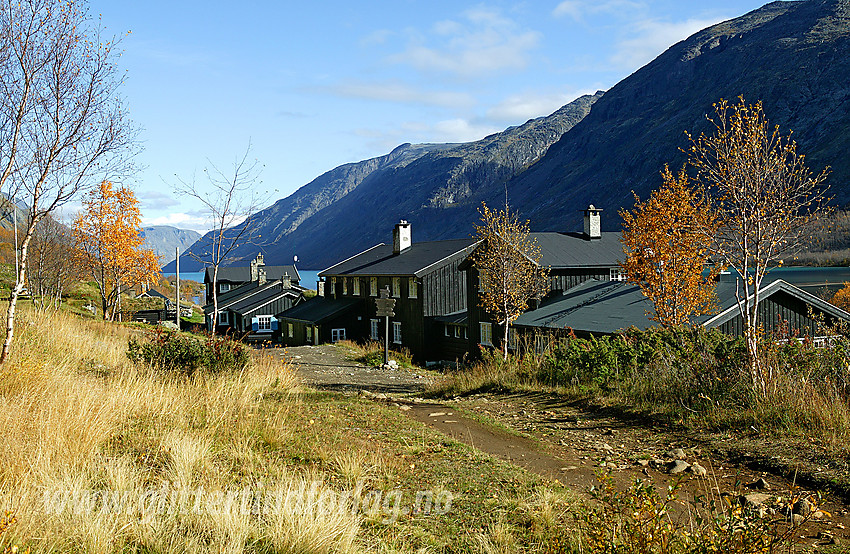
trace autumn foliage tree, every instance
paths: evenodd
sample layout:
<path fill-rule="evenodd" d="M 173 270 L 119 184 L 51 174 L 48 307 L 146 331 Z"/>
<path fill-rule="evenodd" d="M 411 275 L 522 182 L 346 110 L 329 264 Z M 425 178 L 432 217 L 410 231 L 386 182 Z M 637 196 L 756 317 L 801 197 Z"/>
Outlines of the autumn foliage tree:
<path fill-rule="evenodd" d="M 103 181 L 99 188 L 90 192 L 83 200 L 83 210 L 73 222 L 73 235 L 78 261 L 83 271 L 95 282 L 101 297 L 103 319 L 113 319 L 122 289 L 140 284 L 155 282 L 159 275 L 158 260 L 153 252 L 143 248 L 144 239 L 140 236 L 141 218 L 137 199 L 132 191 L 124 187 L 115 188 L 111 182 Z"/>
<path fill-rule="evenodd" d="M 506 208 L 504 211 L 493 211 L 484 203 L 479 211 L 481 224 L 475 226 L 475 235 L 481 242 L 471 257 L 479 276 L 480 306 L 503 328 L 503 354 L 507 359 L 510 326 L 514 320 L 527 310 L 529 300 L 541 297 L 548 289 L 548 269 L 540 266 L 541 252 L 536 240 L 530 236 L 528 221 L 523 222 Z"/>
<path fill-rule="evenodd" d="M 704 228 L 705 241 L 716 261 L 738 274 L 737 303 L 742 318 L 751 375 L 754 386 L 764 394 L 772 377 L 772 369 L 761 365 L 758 354 L 759 333 L 758 306 L 763 279 L 769 269 L 800 247 L 805 232 L 812 222 L 827 211 L 825 182 L 827 169 L 816 175 L 809 170 L 790 133 L 784 137 L 777 126 L 771 126 L 764 113 L 762 103 L 748 104 L 741 97 L 738 104 L 731 105 L 723 99 L 714 106 L 714 115 L 707 117 L 713 128 L 711 134 L 690 138 L 689 163 L 696 171 L 696 180 L 712 200 L 717 219 L 717 226 L 709 225 Z"/>
<path fill-rule="evenodd" d="M 716 227 L 716 218 L 706 198 L 691 186 L 690 180 L 684 168 L 677 176 L 666 166 L 662 173 L 663 185 L 653 192 L 649 199 L 643 202 L 635 195 L 636 204 L 632 211 L 620 210 L 624 222 L 622 236 L 626 259 L 621 265 L 629 281 L 639 284 L 644 294 L 654 303 L 655 315 L 651 318 L 664 325 L 683 325 L 689 323 L 691 316 L 709 313 L 716 307 L 712 275 L 702 276 L 708 260 L 709 246 L 704 239 L 703 232 Z"/>

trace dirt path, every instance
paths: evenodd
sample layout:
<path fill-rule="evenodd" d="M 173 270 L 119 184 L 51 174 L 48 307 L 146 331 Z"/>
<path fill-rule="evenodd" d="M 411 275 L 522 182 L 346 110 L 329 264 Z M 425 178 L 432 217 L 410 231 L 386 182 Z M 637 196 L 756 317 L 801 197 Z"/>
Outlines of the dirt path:
<path fill-rule="evenodd" d="M 475 395 L 438 403 L 418 397 L 434 378 L 427 373 L 403 369 L 388 371 L 367 367 L 347 359 L 343 349 L 332 345 L 289 348 L 286 355 L 296 364 L 299 375 L 308 386 L 324 390 L 357 391 L 370 398 L 396 406 L 410 417 L 470 446 L 584 493 L 598 482 L 596 475 L 600 469 L 609 471 L 619 485 L 626 485 L 638 478 L 651 481 L 660 492 L 675 481 L 684 480 L 680 496 L 684 498 L 729 493 L 768 505 L 778 497 L 788 498 L 790 490 L 808 497 L 815 491 L 802 489 L 783 477 L 753 470 L 743 465 L 703 454 L 702 445 L 684 441 L 663 427 L 654 427 L 651 422 L 628 419 L 615 413 L 584 409 L 547 394 L 501 395 Z M 826 496 L 820 505 L 833 517 L 810 518 L 795 532 L 808 545 L 832 543 L 850 544 L 850 514 L 846 505 L 839 499 Z M 669 473 L 680 457 L 679 468 L 690 467 L 679 474 Z M 768 488 L 747 487 L 760 481 Z"/>

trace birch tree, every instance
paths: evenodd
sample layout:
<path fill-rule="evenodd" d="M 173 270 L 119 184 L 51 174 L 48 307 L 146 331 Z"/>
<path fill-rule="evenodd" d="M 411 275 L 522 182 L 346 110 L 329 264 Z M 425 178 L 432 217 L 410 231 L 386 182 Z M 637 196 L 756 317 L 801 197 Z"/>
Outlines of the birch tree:
<path fill-rule="evenodd" d="M 0 0 L 0 189 L 10 197 L 27 204 L 29 213 L 21 231 L 20 263 L 6 318 L 6 334 L 0 356 L 0 364 L 7 359 L 13 342 L 17 301 L 26 283 L 28 248 L 38 223 L 65 204 L 82 190 L 108 176 L 121 177 L 129 171 L 128 161 L 134 145 L 135 131 L 126 116 L 118 90 L 122 82 L 116 64 L 118 53 L 115 40 L 102 40 L 100 28 L 87 15 L 84 2 L 68 0 Z"/>
<path fill-rule="evenodd" d="M 240 246 L 254 242 L 259 238 L 254 219 L 256 211 L 263 199 L 256 189 L 259 177 L 259 161 L 249 160 L 250 144 L 244 155 L 233 163 L 232 171 L 227 174 L 211 163 L 204 170 L 206 183 L 199 186 L 194 179 L 190 182 L 180 181 L 174 188 L 178 194 L 191 196 L 200 203 L 213 229 L 199 240 L 188 253 L 194 259 L 199 262 L 206 268 L 212 268 L 212 289 L 213 307 L 211 331 L 214 335 L 218 317 L 218 274 L 221 267 L 234 260 L 235 250 Z"/>
<path fill-rule="evenodd" d="M 484 203 L 479 211 L 481 217 L 480 224 L 475 226 L 475 235 L 481 242 L 471 257 L 479 276 L 480 306 L 503 328 L 503 357 L 507 359 L 510 328 L 511 324 L 528 309 L 529 300 L 543 296 L 548 289 L 548 269 L 540 266 L 541 256 L 540 248 L 535 239 L 530 236 L 528 221 L 523 222 L 507 209 L 503 211 L 493 211 Z"/>
<path fill-rule="evenodd" d="M 706 197 L 693 188 L 684 167 L 677 176 L 666 166 L 662 173 L 663 185 L 651 193 L 650 199 L 643 202 L 635 195 L 636 206 L 631 211 L 620 210 L 624 222 L 622 240 L 626 257 L 621 266 L 629 281 L 638 284 L 644 294 L 654 303 L 655 315 L 651 318 L 666 326 L 687 324 L 692 316 L 710 313 L 716 306 L 712 280 L 718 270 L 714 268 L 707 277 L 703 276 L 710 249 L 703 237 L 705 232 L 712 234 L 716 229 L 716 217 Z"/>
<path fill-rule="evenodd" d="M 739 97 L 739 103 L 731 105 L 724 99 L 714 105 L 714 115 L 707 117 L 713 128 L 710 135 L 690 136 L 689 162 L 697 171 L 696 179 L 713 201 L 718 223 L 716 233 L 710 226 L 704 229 L 706 240 L 718 262 L 737 273 L 736 296 L 748 352 L 748 361 L 753 384 L 761 393 L 765 393 L 772 378 L 772 369 L 760 363 L 758 346 L 760 333 L 758 309 L 763 280 L 770 267 L 781 264 L 783 258 L 799 249 L 806 227 L 828 210 L 825 183 L 827 168 L 815 176 L 809 169 L 790 134 L 783 136 L 778 126 L 771 126 L 764 113 L 762 103 L 749 104 Z"/>
<path fill-rule="evenodd" d="M 157 256 L 150 250 L 144 248 L 144 239 L 141 235 L 141 216 L 134 193 L 125 187 L 115 188 L 111 182 L 104 181 L 100 186 L 85 196 L 82 210 L 74 221 L 72 229 L 77 261 L 83 272 L 94 281 L 100 294 L 103 319 L 114 320 L 122 289 L 155 282 L 160 273 Z"/>

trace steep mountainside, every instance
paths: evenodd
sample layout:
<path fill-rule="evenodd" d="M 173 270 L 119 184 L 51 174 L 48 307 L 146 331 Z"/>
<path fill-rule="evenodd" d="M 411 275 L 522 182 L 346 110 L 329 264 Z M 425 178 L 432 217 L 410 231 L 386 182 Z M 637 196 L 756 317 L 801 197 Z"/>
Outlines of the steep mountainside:
<path fill-rule="evenodd" d="M 388 155 L 338 167 L 320 176 L 291 195 L 258 213 L 259 230 L 267 260 L 288 261 L 297 254 L 302 268 L 322 268 L 376 243 L 389 241 L 393 224 L 403 217 L 417 222 L 415 239 L 467 236 L 470 228 L 467 221 L 461 234 L 441 224 L 444 212 L 453 213 L 455 207 L 465 205 L 478 191 L 490 189 L 503 190 L 504 183 L 542 157 L 548 148 L 590 111 L 590 106 L 601 96 L 602 92 L 582 97 L 546 117 L 538 118 L 470 143 L 401 145 Z M 242 248 L 237 254 L 246 259 L 256 255 L 257 245 Z M 190 270 L 198 263 L 187 256 L 181 256 L 181 266 Z M 422 226 L 423 217 L 430 218 L 434 225 Z M 166 271 L 173 271 L 173 263 L 165 267 Z"/>
<path fill-rule="evenodd" d="M 619 209 L 633 205 L 632 190 L 644 197 L 660 183 L 659 172 L 667 162 L 675 169 L 684 162 L 685 130 L 694 135 L 709 129 L 705 117 L 720 98 L 762 100 L 768 117 L 786 134 L 790 129 L 814 172 L 830 165 L 832 193 L 840 206 L 850 202 L 850 36 L 850 0 L 807 0 L 796 2 L 774 2 L 741 17 L 712 26 L 675 45 L 605 93 L 580 99 L 548 117 L 537 119 L 473 143 L 456 145 L 401 146 L 386 157 L 343 166 L 328 173 L 261 213 L 268 260 L 289 260 L 297 253 L 303 267 L 321 268 L 379 242 L 389 242 L 393 223 L 405 218 L 413 224 L 413 241 L 469 236 L 481 201 L 503 206 L 506 183 L 510 205 L 531 220 L 532 230 L 580 230 L 580 210 L 591 203 L 603 209 L 603 229 L 620 227 Z"/>
<path fill-rule="evenodd" d="M 197 241 L 202 235 L 195 231 L 176 228 L 169 226 L 151 226 L 149 227 L 144 227 L 140 234 L 145 240 L 144 247 L 153 251 L 161 261 L 174 260 L 175 248 L 179 248 L 181 252 Z"/>
<path fill-rule="evenodd" d="M 510 184 L 513 204 L 532 220 L 533 228 L 544 230 L 574 228 L 580 223 L 577 209 L 590 203 L 605 209 L 602 225 L 610 229 L 621 224 L 617 209 L 633 205 L 632 189 L 643 197 L 660 184 L 659 172 L 666 162 L 677 169 L 685 159 L 678 149 L 687 145 L 685 129 L 695 135 L 709 130 L 705 115 L 712 112 L 712 104 L 722 98 L 732 101 L 742 95 L 749 103 L 762 99 L 767 116 L 786 133 L 790 130 L 815 173 L 827 165 L 833 167 L 829 180 L 836 203 L 842 205 L 850 201 L 850 79 L 850 2 L 846 0 L 809 0 L 801 2 L 774 2 L 737 19 L 712 26 L 671 47 L 659 57 L 605 93 L 587 117 L 551 147 L 545 158 Z"/>

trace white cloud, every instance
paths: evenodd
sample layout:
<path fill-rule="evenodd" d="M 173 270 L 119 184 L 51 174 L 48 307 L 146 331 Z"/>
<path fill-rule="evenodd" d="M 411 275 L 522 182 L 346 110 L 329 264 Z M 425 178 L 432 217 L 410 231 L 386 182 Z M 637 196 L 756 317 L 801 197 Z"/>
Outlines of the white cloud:
<path fill-rule="evenodd" d="M 454 118 L 440 121 L 434 124 L 430 132 L 436 137 L 439 142 L 466 142 L 478 140 L 488 135 L 503 130 L 488 123 L 483 122 L 479 123 L 462 118 Z"/>
<path fill-rule="evenodd" d="M 561 93 L 543 94 L 529 93 L 510 96 L 487 110 L 487 115 L 489 119 L 508 122 L 513 125 L 521 124 L 530 119 L 548 115 L 582 95 L 589 94 L 594 94 L 596 90 L 587 89 L 568 93 Z"/>
<path fill-rule="evenodd" d="M 475 104 L 475 100 L 471 94 L 449 91 L 418 90 L 408 85 L 400 83 L 368 83 L 350 82 L 335 85 L 329 89 L 337 95 L 383 101 L 388 101 L 405 104 L 417 104 L 450 108 L 462 108 L 469 107 Z"/>
<path fill-rule="evenodd" d="M 461 77 L 476 77 L 506 70 L 525 69 L 531 51 L 538 46 L 541 36 L 537 31 L 519 29 L 515 22 L 502 16 L 499 11 L 483 7 L 479 7 L 465 11 L 461 20 L 447 20 L 436 23 L 429 37 L 416 32 L 411 32 L 408 46 L 405 51 L 390 57 L 390 61 L 409 65 L 420 71 L 446 73 Z"/>
<path fill-rule="evenodd" d="M 603 1 L 585 0 L 564 0 L 556 6 L 552 13 L 556 17 L 569 17 L 576 21 L 581 22 L 586 16 L 603 13 L 608 14 L 622 14 L 626 11 L 632 11 L 646 8 L 646 3 L 633 0 L 607 0 Z"/>
<path fill-rule="evenodd" d="M 653 20 L 642 20 L 634 23 L 634 32 L 628 37 L 617 42 L 615 51 L 610 60 L 617 67 L 634 70 L 646 64 L 674 44 L 711 25 L 723 20 L 721 17 L 713 19 L 689 19 L 684 21 L 676 22 Z"/>
<path fill-rule="evenodd" d="M 159 225 L 164 225 L 176 227 L 183 229 L 189 229 L 194 230 L 200 233 L 206 233 L 210 227 L 207 218 L 180 212 L 177 212 L 166 215 L 153 218 L 143 218 L 142 223 L 144 227 Z"/>

